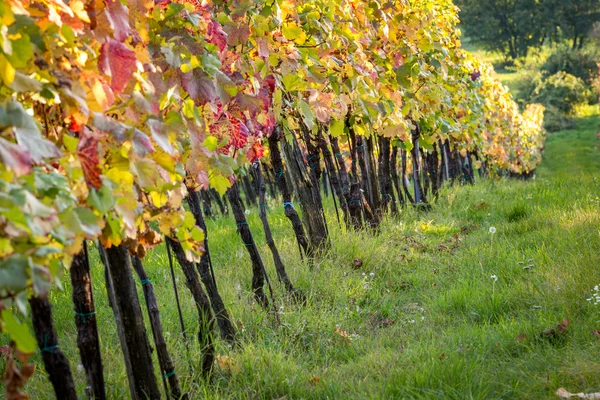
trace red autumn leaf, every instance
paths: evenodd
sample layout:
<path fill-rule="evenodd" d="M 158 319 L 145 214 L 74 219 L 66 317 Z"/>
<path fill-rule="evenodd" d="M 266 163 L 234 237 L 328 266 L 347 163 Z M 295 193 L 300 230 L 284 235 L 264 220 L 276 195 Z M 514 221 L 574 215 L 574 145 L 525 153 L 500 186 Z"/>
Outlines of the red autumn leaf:
<path fill-rule="evenodd" d="M 260 142 L 256 141 L 247 153 L 246 155 L 250 163 L 253 163 L 257 160 L 263 157 L 264 153 L 264 150 Z"/>
<path fill-rule="evenodd" d="M 100 50 L 99 67 L 101 72 L 111 77 L 110 86 L 114 92 L 119 93 L 126 87 L 136 69 L 136 58 L 135 53 L 122 43 L 112 39 L 108 39 L 103 45 Z"/>
<path fill-rule="evenodd" d="M 230 144 L 232 144 L 235 148 L 240 149 L 246 144 L 249 132 L 246 126 L 237 118 L 229 117 L 229 121 L 231 125 L 231 139 Z"/>
<path fill-rule="evenodd" d="M 244 43 L 247 41 L 250 33 L 250 29 L 248 24 L 242 23 L 237 23 L 233 21 L 227 21 L 224 27 L 227 37 L 226 35 L 227 44 L 233 47 Z"/>
<path fill-rule="evenodd" d="M 215 45 L 222 51 L 226 48 L 227 44 L 227 35 L 224 31 L 220 23 L 215 21 L 211 20 L 208 26 L 207 35 L 207 41 Z"/>
<path fill-rule="evenodd" d="M 81 133 L 85 125 L 83 124 L 78 123 L 75 118 L 70 118 L 69 126 L 69 130 L 70 130 L 77 133 Z"/>
<path fill-rule="evenodd" d="M 89 187 L 92 188 L 98 189 L 103 185 L 100 177 L 101 169 L 99 165 L 98 144 L 98 137 L 90 132 L 88 129 L 87 132 L 82 135 L 77 148 L 77 154 L 81 163 L 85 180 Z"/>
<path fill-rule="evenodd" d="M 120 42 L 123 42 L 130 35 L 131 31 L 129 23 L 129 15 L 128 8 L 122 4 L 119 0 L 107 0 L 107 4 L 108 6 L 106 10 L 108 19 L 113 30 L 114 34 L 114 38 Z"/>
<path fill-rule="evenodd" d="M 190 96 L 190 98 L 194 100 L 195 105 L 199 106 L 207 103 L 216 101 L 218 97 L 215 87 L 214 81 L 204 73 L 200 72 L 197 69 L 192 72 L 181 74 L 181 83 L 183 88 L 187 91 Z"/>

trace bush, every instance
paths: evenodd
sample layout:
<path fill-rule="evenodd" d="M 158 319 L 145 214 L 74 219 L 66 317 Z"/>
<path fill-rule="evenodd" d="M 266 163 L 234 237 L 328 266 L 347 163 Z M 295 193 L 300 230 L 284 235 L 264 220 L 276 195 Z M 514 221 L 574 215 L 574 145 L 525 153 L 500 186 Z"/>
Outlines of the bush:
<path fill-rule="evenodd" d="M 600 61 L 597 52 L 590 50 L 575 50 L 565 46 L 561 46 L 551 53 L 541 67 L 545 74 L 550 76 L 562 71 L 581 79 L 584 83 L 589 84 L 598 76 L 598 68 L 596 62 Z"/>
<path fill-rule="evenodd" d="M 583 80 L 563 71 L 550 76 L 541 82 L 536 88 L 531 99 L 533 102 L 542 104 L 548 109 L 555 109 L 567 115 L 573 115 L 575 110 L 580 106 L 587 104 L 591 96 L 591 92 Z"/>

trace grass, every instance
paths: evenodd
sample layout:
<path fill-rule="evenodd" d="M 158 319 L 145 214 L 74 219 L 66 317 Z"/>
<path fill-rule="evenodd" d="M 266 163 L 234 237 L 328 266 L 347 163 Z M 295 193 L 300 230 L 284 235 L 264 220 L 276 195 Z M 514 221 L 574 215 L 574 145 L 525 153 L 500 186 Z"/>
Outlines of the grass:
<path fill-rule="evenodd" d="M 282 307 L 281 327 L 275 328 L 272 317 L 253 302 L 250 290 L 250 263 L 230 217 L 208 221 L 212 255 L 222 296 L 240 331 L 241 349 L 232 349 L 218 340 L 218 359 L 211 386 L 197 376 L 199 352 L 195 342 L 187 355 L 181 337 L 165 251 L 162 245 L 150 253 L 144 263 L 155 287 L 169 347 L 184 386 L 192 398 L 227 399 L 325 399 L 353 398 L 534 399 L 555 398 L 554 392 L 561 386 L 572 392 L 600 391 L 600 338 L 592 333 L 600 328 L 600 307 L 585 301 L 600 282 L 600 143 L 596 137 L 599 118 L 595 115 L 578 120 L 577 129 L 549 135 L 543 162 L 534 181 L 480 180 L 473 186 L 446 187 L 430 213 L 406 209 L 401 216 L 386 218 L 377 236 L 367 232 L 347 232 L 338 225 L 331 205 L 327 208 L 332 250 L 311 270 L 300 261 L 290 226 L 279 205 L 270 200 L 270 221 L 285 263 L 295 284 L 308 295 L 308 304 L 303 307 L 288 300 L 280 284 L 275 285 L 278 302 Z M 114 321 L 106 299 L 102 268 L 93 251 L 93 277 L 108 398 L 128 398 L 128 387 Z M 51 296 L 60 345 L 70 361 L 79 392 L 83 398 L 85 375 L 78 363 L 75 326 L 68 279 L 63 280 L 64 291 L 54 290 Z M 40 368 L 25 388 L 34 400 L 54 398 L 38 353 L 32 359 Z M 178 267 L 176 273 L 187 328 L 193 332 L 197 327 L 193 303 Z M 275 273 L 255 208 L 248 218 L 272 279 Z M 566 319 L 570 320 L 568 332 L 557 341 L 541 333 Z M 364 260 L 361 270 L 352 268 L 355 257 Z M 0 346 L 7 338 L 0 335 Z"/>

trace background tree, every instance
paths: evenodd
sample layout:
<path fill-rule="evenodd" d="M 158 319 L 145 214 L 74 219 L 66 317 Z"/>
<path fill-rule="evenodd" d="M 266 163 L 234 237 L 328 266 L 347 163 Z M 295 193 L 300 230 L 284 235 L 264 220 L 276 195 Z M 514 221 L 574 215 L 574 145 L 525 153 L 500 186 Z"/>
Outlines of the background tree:
<path fill-rule="evenodd" d="M 570 42 L 573 49 L 581 49 L 586 39 L 591 32 L 595 22 L 600 21 L 600 2 L 596 0 L 460 0 L 455 3 L 462 9 L 460 13 L 461 25 L 465 34 L 472 42 L 488 50 L 502 53 L 511 59 L 525 57 L 531 48 L 539 47 L 545 42 L 559 42 L 566 39 Z"/>
<path fill-rule="evenodd" d="M 547 27 L 542 21 L 543 13 L 542 4 L 534 0 L 461 0 L 456 2 L 460 9 L 461 26 L 466 36 L 474 43 L 481 46 L 487 50 L 503 53 L 509 58 L 514 59 L 526 56 L 529 50 L 542 44 L 548 34 Z"/>

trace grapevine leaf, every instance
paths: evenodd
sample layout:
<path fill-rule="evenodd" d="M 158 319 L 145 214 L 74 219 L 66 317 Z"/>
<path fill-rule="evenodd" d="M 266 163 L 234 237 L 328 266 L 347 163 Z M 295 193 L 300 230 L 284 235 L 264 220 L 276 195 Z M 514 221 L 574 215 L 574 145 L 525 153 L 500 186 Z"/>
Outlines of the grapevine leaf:
<path fill-rule="evenodd" d="M 303 120 L 306 125 L 309 129 L 312 129 L 315 125 L 315 117 L 309 105 L 305 101 L 301 100 L 300 99 L 299 105 L 300 103 L 300 113 L 302 114 Z"/>
<path fill-rule="evenodd" d="M 209 136 L 204 140 L 203 145 L 205 147 L 210 151 L 214 151 L 217 149 L 218 143 L 218 139 L 214 136 Z"/>
<path fill-rule="evenodd" d="M 232 21 L 228 21 L 223 28 L 227 35 L 227 44 L 233 47 L 247 42 L 248 38 L 250 34 L 250 30 L 248 25 L 243 23 L 238 24 Z"/>
<path fill-rule="evenodd" d="M 120 0 L 107 0 L 108 7 L 106 9 L 106 14 L 110 24 L 114 32 L 114 36 L 119 42 L 123 42 L 130 35 L 129 14 L 127 7 L 122 4 Z"/>
<path fill-rule="evenodd" d="M 330 125 L 330 134 L 334 137 L 338 137 L 344 134 L 344 121 L 340 121 L 333 119 Z"/>
<path fill-rule="evenodd" d="M 1 314 L 2 316 L 2 325 L 3 331 L 7 333 L 15 343 L 18 350 L 26 354 L 30 354 L 34 352 L 36 348 L 36 341 L 28 329 L 27 325 L 19 323 L 16 319 L 11 310 L 7 309 L 3 309 Z"/>
<path fill-rule="evenodd" d="M 6 260 L 0 261 L 0 290 L 9 290 L 15 292 L 19 291 L 27 287 L 27 283 L 28 279 L 27 272 L 29 269 L 29 263 L 28 259 L 21 255 L 17 255 L 7 258 Z"/>
<path fill-rule="evenodd" d="M 6 166 L 19 176 L 25 175 L 31 173 L 31 162 L 32 162 L 30 154 L 19 146 L 0 137 L 0 158 L 5 166 Z"/>
<path fill-rule="evenodd" d="M 121 143 L 127 140 L 131 140 L 132 142 L 134 151 L 141 156 L 154 151 L 154 147 L 146 134 L 139 130 L 128 126 L 114 119 L 100 113 L 94 113 L 92 123 L 94 127 L 100 131 L 109 133 L 113 136 L 115 140 Z"/>
<path fill-rule="evenodd" d="M 283 76 L 282 81 L 284 87 L 287 92 L 290 92 L 298 90 L 304 90 L 306 87 L 306 81 L 301 78 L 297 75 L 288 74 Z"/>
<path fill-rule="evenodd" d="M 159 147 L 170 155 L 174 155 L 174 151 L 173 147 L 170 142 L 168 134 L 167 134 L 165 125 L 161 121 L 154 119 L 150 119 L 146 122 L 149 125 L 152 137 Z"/>
<path fill-rule="evenodd" d="M 198 106 L 206 104 L 208 102 L 212 102 L 218 99 L 218 98 L 214 83 L 208 76 L 199 70 L 197 69 L 192 72 L 184 74 L 181 74 L 181 83 L 183 87 L 194 101 L 194 104 Z"/>
<path fill-rule="evenodd" d="M 40 130 L 33 117 L 28 114 L 20 103 L 15 101 L 9 101 L 5 106 L 0 105 L 0 131 L 12 127 L 18 144 L 29 152 L 32 161 L 39 162 L 46 158 L 59 157 L 61 154 L 58 148 L 51 142 L 41 136 Z"/>
<path fill-rule="evenodd" d="M 302 28 L 295 23 L 287 23 L 283 25 L 282 32 L 285 38 L 291 41 L 295 41 L 297 43 L 301 45 L 305 43 L 306 39 L 306 34 Z"/>
<path fill-rule="evenodd" d="M 216 174 L 212 174 L 209 179 L 210 183 L 210 186 L 216 190 L 220 195 L 224 195 L 227 190 L 231 185 L 231 182 L 225 177 L 221 175 Z"/>
<path fill-rule="evenodd" d="M 11 89 L 16 92 L 40 92 L 42 89 L 42 85 L 39 81 L 28 76 L 18 71 L 17 71 L 14 77 L 14 79 L 10 86 Z"/>
<path fill-rule="evenodd" d="M 101 72 L 111 77 L 111 81 L 110 86 L 114 92 L 118 93 L 122 92 L 129 82 L 137 68 L 135 52 L 123 44 L 113 39 L 108 39 L 103 45 L 100 50 L 100 57 L 98 63 L 99 68 Z"/>
<path fill-rule="evenodd" d="M 77 152 L 83 171 L 85 180 L 89 187 L 92 187 L 98 189 L 103 185 L 100 177 L 101 169 L 99 165 L 98 142 L 98 136 L 93 134 L 87 129 L 83 131 L 89 133 L 82 135 L 81 139 L 77 147 Z"/>
<path fill-rule="evenodd" d="M 0 76 L 1 80 L 5 85 L 10 86 L 14 80 L 16 71 L 8 59 L 2 54 L 0 54 Z"/>
<path fill-rule="evenodd" d="M 100 214 L 104 215 L 114 206 L 116 201 L 112 193 L 112 189 L 108 186 L 103 186 L 98 190 L 92 188 L 87 199 L 87 203 L 93 208 L 97 210 Z"/>

